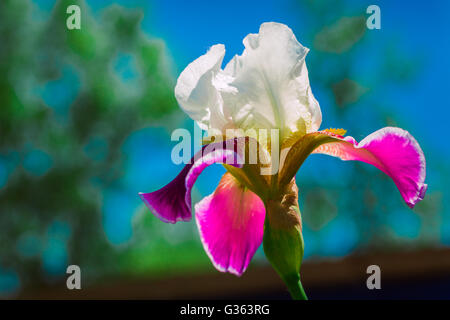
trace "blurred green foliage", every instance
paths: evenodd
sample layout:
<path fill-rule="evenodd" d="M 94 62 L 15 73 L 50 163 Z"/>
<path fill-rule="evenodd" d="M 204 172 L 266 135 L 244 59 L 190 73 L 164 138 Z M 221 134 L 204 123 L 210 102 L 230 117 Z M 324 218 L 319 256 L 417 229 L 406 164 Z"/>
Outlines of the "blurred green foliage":
<path fill-rule="evenodd" d="M 87 272 L 82 276 L 88 278 L 106 274 L 117 267 L 117 252 L 106 240 L 102 226 L 101 205 L 101 190 L 116 182 L 124 173 L 121 146 L 130 133 L 142 127 L 157 123 L 162 124 L 170 113 L 177 108 L 173 93 L 173 77 L 163 42 L 151 39 L 141 31 L 142 12 L 112 6 L 104 10 L 99 21 L 94 20 L 84 1 L 57 1 L 48 20 L 42 21 L 36 18 L 39 9 L 27 0 L 1 0 L 0 6 L 0 159 L 6 170 L 4 181 L 0 181 L 0 264 L 3 268 L 15 270 L 21 278 L 23 287 L 40 285 L 65 272 L 66 265 L 54 265 L 52 254 L 66 255 L 67 265 L 71 262 L 84 266 Z M 72 4 L 80 4 L 82 13 L 82 30 L 70 30 L 66 29 L 66 8 Z M 132 63 L 135 74 L 120 73 L 123 63 Z"/>
<path fill-rule="evenodd" d="M 327 52 L 340 54 L 348 50 L 362 38 L 366 30 L 366 18 L 363 14 L 362 16 L 350 17 L 345 17 L 341 18 L 336 22 L 329 26 L 325 26 L 315 37 L 314 46 L 317 50 Z"/>
<path fill-rule="evenodd" d="M 333 83 L 332 88 L 337 106 L 343 107 L 349 104 L 357 102 L 362 95 L 368 90 L 363 87 L 355 81 L 346 78 L 334 84 Z"/>

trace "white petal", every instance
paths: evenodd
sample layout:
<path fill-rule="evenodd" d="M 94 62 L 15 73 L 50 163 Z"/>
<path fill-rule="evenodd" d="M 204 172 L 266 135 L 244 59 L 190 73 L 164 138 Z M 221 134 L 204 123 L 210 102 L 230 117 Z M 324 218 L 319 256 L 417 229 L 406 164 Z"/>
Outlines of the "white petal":
<path fill-rule="evenodd" d="M 225 48 L 223 44 L 218 44 L 211 47 L 208 52 L 188 65 L 178 78 L 175 90 L 175 95 L 177 100 L 181 107 L 192 119 L 196 121 L 202 129 L 207 129 L 211 126 L 211 122 L 224 122 L 223 117 L 221 114 L 221 98 L 212 82 L 221 69 L 222 60 L 225 54 Z"/>
<path fill-rule="evenodd" d="M 300 125 L 308 132 L 316 131 L 320 126 L 321 114 L 319 105 L 313 96 L 310 88 L 306 66 L 304 60 L 309 50 L 297 41 L 291 29 L 281 23 L 265 23 L 260 26 L 259 34 L 249 34 L 244 40 L 245 50 L 241 56 L 235 56 L 226 67 L 224 71 L 231 79 L 227 86 L 236 90 L 219 90 L 223 99 L 223 113 L 226 118 L 232 118 L 236 126 L 245 129 L 249 127 L 258 128 L 280 128 L 282 136 L 292 131 L 297 131 Z"/>
<path fill-rule="evenodd" d="M 308 73 L 306 63 L 304 63 L 300 75 L 296 78 L 299 101 L 306 107 L 308 111 L 311 115 L 311 127 L 307 131 L 308 133 L 317 131 L 319 129 L 322 119 L 322 115 L 319 103 L 318 102 L 313 95 L 309 82 Z"/>
<path fill-rule="evenodd" d="M 285 25 L 271 22 L 262 24 L 258 34 L 249 34 L 244 40 L 245 49 L 241 56 L 235 56 L 224 70 L 220 70 L 225 51 L 224 45 L 215 45 L 205 54 L 190 64 L 180 75 L 175 90 L 175 95 L 182 109 L 204 129 L 210 132 L 223 132 L 229 128 L 249 129 L 268 128 L 276 128 L 281 130 L 281 139 L 294 131 L 311 132 L 319 130 L 322 117 L 320 107 L 313 95 L 309 84 L 308 73 L 305 62 L 305 58 L 309 50 L 297 41 L 291 29 Z"/>

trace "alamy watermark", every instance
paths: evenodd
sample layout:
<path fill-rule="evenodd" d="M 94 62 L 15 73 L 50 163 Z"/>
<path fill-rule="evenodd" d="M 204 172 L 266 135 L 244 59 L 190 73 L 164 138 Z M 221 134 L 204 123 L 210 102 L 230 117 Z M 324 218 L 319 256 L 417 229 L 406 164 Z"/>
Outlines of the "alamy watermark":
<path fill-rule="evenodd" d="M 368 289 L 371 290 L 377 289 L 381 289 L 381 270 L 379 266 L 377 265 L 370 265 L 369 267 L 368 265 L 366 272 L 371 275 L 367 278 L 366 284 Z"/>
<path fill-rule="evenodd" d="M 381 11 L 379 6 L 375 5 L 371 5 L 367 7 L 366 12 L 366 13 L 371 15 L 367 18 L 366 23 L 367 28 L 371 30 L 376 29 L 381 29 Z"/>
<path fill-rule="evenodd" d="M 171 159 L 174 164 L 190 164 L 199 161 L 209 161 L 213 159 L 218 163 L 222 163 L 239 167 L 245 164 L 256 164 L 260 165 L 260 173 L 263 175 L 272 175 L 278 173 L 289 149 L 287 148 L 280 150 L 280 129 L 229 129 L 225 130 L 225 135 L 218 131 L 209 130 L 209 136 L 204 137 L 202 130 L 195 126 L 193 139 L 190 131 L 183 128 L 179 128 L 173 131 L 170 140 L 179 142 L 173 148 L 171 154 Z"/>
<path fill-rule="evenodd" d="M 81 288 L 81 270 L 79 266 L 77 265 L 69 265 L 66 270 L 66 273 L 71 275 L 67 278 L 66 283 L 66 285 L 67 289 L 71 290 L 76 289 L 80 290 Z"/>
<path fill-rule="evenodd" d="M 77 5 L 71 5 L 67 7 L 66 12 L 69 15 L 66 20 L 66 25 L 69 30 L 73 30 L 75 29 L 80 30 L 81 28 L 81 10 L 79 6 Z"/>

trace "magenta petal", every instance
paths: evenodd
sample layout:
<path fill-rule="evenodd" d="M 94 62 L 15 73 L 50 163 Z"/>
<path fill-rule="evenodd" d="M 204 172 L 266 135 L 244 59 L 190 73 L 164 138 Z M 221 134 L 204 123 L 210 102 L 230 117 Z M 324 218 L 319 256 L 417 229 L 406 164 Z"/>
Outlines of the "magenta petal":
<path fill-rule="evenodd" d="M 238 276 L 242 275 L 256 251 L 262 242 L 264 225 L 265 209 L 263 202 L 258 196 L 248 189 L 244 187 L 230 174 L 226 172 L 214 193 L 206 197 L 195 206 L 196 220 L 199 231 L 204 248 L 214 265 L 219 271 L 232 273 Z"/>
<path fill-rule="evenodd" d="M 403 129 L 392 127 L 386 127 L 369 135 L 358 144 L 353 137 L 346 137 L 338 141 L 322 145 L 315 150 L 314 153 L 322 153 L 338 157 L 343 160 L 356 160 L 365 162 L 373 165 L 384 172 L 392 178 L 406 203 L 410 208 L 414 207 L 416 203 L 422 200 L 427 189 L 427 185 L 425 184 L 426 168 L 425 157 L 418 143 L 413 136 Z"/>
<path fill-rule="evenodd" d="M 240 138 L 234 138 L 232 143 L 222 142 L 215 143 L 205 146 L 191 159 L 191 163 L 186 165 L 180 173 L 168 184 L 159 190 L 149 193 L 140 193 L 139 195 L 151 212 L 164 222 L 169 223 L 175 223 L 178 221 L 189 221 L 191 218 L 191 190 L 197 178 L 206 167 L 214 163 L 226 163 L 237 167 L 241 167 L 241 155 L 238 146 L 242 139 Z"/>
<path fill-rule="evenodd" d="M 151 212 L 161 220 L 167 223 L 175 223 L 178 221 L 189 221 L 191 218 L 191 207 L 186 204 L 185 197 L 187 190 L 185 183 L 185 178 L 192 166 L 192 164 L 187 164 L 184 168 L 171 182 L 159 190 L 149 193 L 139 193 L 139 195 Z"/>

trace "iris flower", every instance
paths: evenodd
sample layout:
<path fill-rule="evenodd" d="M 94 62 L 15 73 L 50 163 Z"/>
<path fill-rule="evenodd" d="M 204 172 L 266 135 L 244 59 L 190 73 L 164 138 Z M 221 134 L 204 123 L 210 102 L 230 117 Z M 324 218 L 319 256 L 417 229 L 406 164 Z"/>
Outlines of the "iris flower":
<path fill-rule="evenodd" d="M 386 127 L 372 133 L 359 142 L 340 129 L 319 130 L 322 118 L 321 109 L 311 90 L 305 59 L 309 50 L 298 42 L 291 29 L 282 23 L 262 23 L 258 34 L 248 34 L 243 41 L 245 48 L 241 56 L 237 55 L 221 70 L 225 49 L 223 44 L 213 45 L 205 54 L 189 64 L 179 77 L 175 89 L 175 95 L 180 106 L 211 138 L 226 137 L 226 139 L 207 143 L 171 182 L 161 189 L 150 193 L 141 193 L 140 196 L 151 212 L 164 222 L 172 223 L 191 220 L 191 189 L 203 169 L 214 163 L 223 163 L 227 171 L 223 176 L 214 192 L 201 200 L 194 208 L 196 221 L 203 246 L 213 264 L 219 271 L 242 275 L 259 246 L 263 243 L 265 255 L 285 283 L 294 299 L 307 299 L 300 280 L 300 273 L 304 244 L 295 175 L 308 155 L 315 153 L 325 154 L 344 160 L 362 161 L 374 166 L 386 174 L 393 180 L 406 204 L 411 208 L 424 197 L 427 187 L 425 183 L 425 157 L 417 141 L 405 130 L 393 127 Z M 267 166 L 267 162 L 258 161 L 254 163 L 239 160 L 249 156 L 249 142 L 252 138 L 257 141 L 259 149 L 270 155 L 274 155 L 273 146 L 277 146 L 281 158 L 279 167 L 276 172 L 262 173 L 262 169 Z M 250 138 L 244 132 L 261 129 L 278 130 L 278 138 L 265 141 L 259 135 Z M 226 132 L 231 130 L 241 133 L 228 140 Z M 245 147 L 237 147 L 241 142 Z"/>

